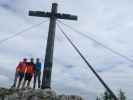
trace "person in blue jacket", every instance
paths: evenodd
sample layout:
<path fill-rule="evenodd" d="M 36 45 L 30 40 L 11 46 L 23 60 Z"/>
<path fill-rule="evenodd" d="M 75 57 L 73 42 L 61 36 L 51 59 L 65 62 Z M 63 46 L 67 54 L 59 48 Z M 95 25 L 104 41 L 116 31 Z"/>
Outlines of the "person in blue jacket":
<path fill-rule="evenodd" d="M 35 65 L 34 78 L 33 88 L 35 89 L 36 87 L 36 81 L 38 77 L 38 88 L 40 88 L 41 82 L 40 77 L 41 79 L 41 63 L 39 58 L 37 58 L 36 61 Z"/>

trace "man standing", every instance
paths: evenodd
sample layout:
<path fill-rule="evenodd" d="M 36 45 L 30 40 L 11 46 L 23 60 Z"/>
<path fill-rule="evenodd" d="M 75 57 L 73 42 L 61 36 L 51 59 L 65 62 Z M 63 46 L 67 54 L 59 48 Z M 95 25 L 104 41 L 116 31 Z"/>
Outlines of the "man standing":
<path fill-rule="evenodd" d="M 27 59 L 25 57 L 22 62 L 20 62 L 18 66 L 19 72 L 19 81 L 17 87 L 18 89 L 20 87 L 22 79 L 24 78 L 24 74 L 26 69 L 27 63 Z"/>
<path fill-rule="evenodd" d="M 35 68 L 34 59 L 32 58 L 31 57 L 30 62 L 27 63 L 27 67 L 26 68 L 24 80 L 22 88 L 24 88 L 25 85 L 28 80 L 27 87 L 28 89 L 30 87 L 30 83 L 33 75 L 34 73 L 34 68 L 35 70 L 34 66 Z"/>
<path fill-rule="evenodd" d="M 23 79 L 24 75 L 25 67 L 26 69 L 27 59 L 25 57 L 22 62 L 20 62 L 16 68 L 15 77 L 13 86 L 10 88 L 12 88 L 16 87 L 17 80 L 19 77 L 19 81 L 17 86 L 18 89 L 20 87 L 22 79 Z"/>
<path fill-rule="evenodd" d="M 39 58 L 37 58 L 36 61 L 35 65 L 34 78 L 34 82 L 33 87 L 35 90 L 36 84 L 36 80 L 38 77 L 38 88 L 40 88 L 40 84 L 41 82 L 40 78 L 41 74 L 41 63 Z"/>

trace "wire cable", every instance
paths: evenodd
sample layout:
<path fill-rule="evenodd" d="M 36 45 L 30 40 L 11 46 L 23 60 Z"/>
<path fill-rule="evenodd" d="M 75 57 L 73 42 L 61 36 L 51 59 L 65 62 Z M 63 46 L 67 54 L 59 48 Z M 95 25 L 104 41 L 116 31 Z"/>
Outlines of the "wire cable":
<path fill-rule="evenodd" d="M 106 89 L 110 94 L 112 97 L 113 95 L 114 100 L 118 100 L 118 99 L 111 89 L 109 87 L 98 74 L 88 61 L 86 59 L 79 49 L 78 49 L 71 39 L 69 38 L 60 26 L 60 25 L 57 24 L 57 25 L 62 33 L 68 41 L 76 51 L 84 61 L 91 70 L 101 83 Z"/>
<path fill-rule="evenodd" d="M 8 37 L 1 40 L 0 39 L 0 44 L 4 43 L 5 42 L 18 36 L 22 34 L 27 31 L 29 31 L 29 30 L 39 26 L 48 21 L 47 19 L 46 21 L 42 21 L 42 22 L 31 26 L 16 33 L 11 36 Z"/>
<path fill-rule="evenodd" d="M 114 54 L 119 56 L 123 58 L 132 63 L 133 63 L 133 60 L 122 54 L 114 50 L 100 42 L 93 38 L 89 36 L 82 32 L 81 32 L 74 28 L 69 25 L 66 24 L 59 20 L 57 21 L 59 22 L 72 30 L 82 36 L 98 44 L 99 45 L 100 45 L 107 50 L 108 50 Z"/>

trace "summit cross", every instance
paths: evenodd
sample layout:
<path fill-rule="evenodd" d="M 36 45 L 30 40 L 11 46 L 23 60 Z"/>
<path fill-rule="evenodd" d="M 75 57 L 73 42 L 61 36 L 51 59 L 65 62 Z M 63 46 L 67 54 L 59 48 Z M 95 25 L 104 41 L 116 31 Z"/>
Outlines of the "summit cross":
<path fill-rule="evenodd" d="M 48 35 L 47 43 L 46 52 L 44 64 L 43 75 L 42 79 L 42 83 L 41 87 L 42 89 L 51 88 L 51 76 L 53 63 L 53 59 L 54 43 L 55 38 L 56 24 L 56 20 L 59 19 L 75 20 L 79 19 L 77 17 L 77 16 L 72 15 L 68 14 L 64 14 L 58 13 L 58 5 L 57 3 L 53 3 L 52 6 L 51 12 L 34 11 L 29 11 L 29 16 L 42 17 L 46 17 L 50 18 L 49 30 Z"/>

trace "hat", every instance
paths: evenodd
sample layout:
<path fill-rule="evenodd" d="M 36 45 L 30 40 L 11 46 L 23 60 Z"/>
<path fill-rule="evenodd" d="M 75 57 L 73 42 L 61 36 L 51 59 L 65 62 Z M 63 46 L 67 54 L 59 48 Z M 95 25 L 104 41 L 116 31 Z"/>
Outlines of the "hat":
<path fill-rule="evenodd" d="M 24 61 L 28 60 L 26 59 L 28 58 L 23 58 Z"/>
<path fill-rule="evenodd" d="M 41 60 L 38 58 L 36 58 L 36 60 Z"/>
<path fill-rule="evenodd" d="M 34 60 L 34 58 L 30 58 L 30 60 Z"/>

